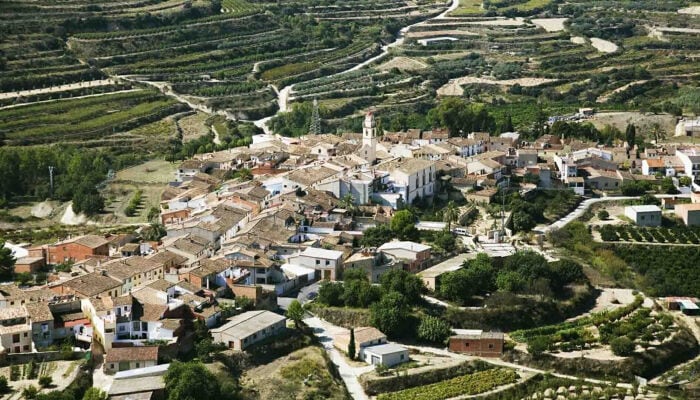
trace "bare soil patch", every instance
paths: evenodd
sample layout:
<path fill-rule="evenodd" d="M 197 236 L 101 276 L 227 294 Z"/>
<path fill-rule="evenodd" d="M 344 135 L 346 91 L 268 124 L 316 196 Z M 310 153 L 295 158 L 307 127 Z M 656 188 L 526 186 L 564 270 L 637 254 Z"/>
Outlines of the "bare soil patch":
<path fill-rule="evenodd" d="M 601 52 L 608 53 L 613 53 L 617 51 L 618 47 L 616 44 L 609 41 L 598 38 L 590 38 L 591 45 Z"/>
<path fill-rule="evenodd" d="M 678 13 L 681 14 L 687 14 L 700 15 L 700 6 L 690 6 L 692 7 L 683 8 L 678 10 Z"/>
<path fill-rule="evenodd" d="M 427 65 L 421 61 L 412 58 L 404 57 L 395 57 L 390 60 L 378 66 L 378 69 L 383 71 L 390 70 L 396 68 L 402 71 L 413 71 L 427 68 Z"/>
<path fill-rule="evenodd" d="M 675 130 L 676 120 L 674 116 L 667 114 L 649 114 L 637 112 L 602 112 L 597 114 L 590 120 L 597 128 L 602 129 L 607 125 L 611 125 L 624 132 L 628 124 L 634 124 L 638 131 L 646 132 L 650 132 L 656 123 L 667 136 L 673 136 Z"/>
<path fill-rule="evenodd" d="M 556 81 L 555 79 L 541 78 L 522 78 L 506 80 L 497 80 L 488 78 L 470 77 L 463 77 L 452 80 L 437 90 L 438 95 L 445 96 L 461 96 L 464 92 L 461 86 L 468 84 L 487 84 L 505 86 L 512 86 L 516 84 L 525 87 L 532 87 Z"/>
<path fill-rule="evenodd" d="M 208 115 L 202 112 L 198 112 L 195 114 L 178 119 L 177 124 L 183 132 L 183 142 L 187 142 L 209 134 L 209 129 L 204 122 L 208 119 Z"/>
<path fill-rule="evenodd" d="M 546 18 L 542 19 L 532 19 L 531 22 L 535 25 L 542 28 L 548 32 L 557 32 L 565 30 L 564 22 L 569 18 Z"/>

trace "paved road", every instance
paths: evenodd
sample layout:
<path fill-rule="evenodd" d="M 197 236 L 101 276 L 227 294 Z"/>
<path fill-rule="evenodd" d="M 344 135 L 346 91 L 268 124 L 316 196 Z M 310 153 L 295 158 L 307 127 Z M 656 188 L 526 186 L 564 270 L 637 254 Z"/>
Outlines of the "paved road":
<path fill-rule="evenodd" d="M 297 299 L 302 305 L 312 300 L 308 297 L 311 297 L 317 296 L 320 288 L 320 282 L 315 282 L 311 284 L 300 289 L 298 294 Z M 310 294 L 315 293 L 315 296 Z"/>
<path fill-rule="evenodd" d="M 352 367 L 346 362 L 344 358 L 333 345 L 333 335 L 346 330 L 328 323 L 316 317 L 304 318 L 304 322 L 313 329 L 315 334 L 325 349 L 334 365 L 338 368 L 339 374 L 343 380 L 348 391 L 351 397 L 356 400 L 369 400 L 358 380 L 359 375 L 373 369 L 373 366 L 357 367 Z"/>

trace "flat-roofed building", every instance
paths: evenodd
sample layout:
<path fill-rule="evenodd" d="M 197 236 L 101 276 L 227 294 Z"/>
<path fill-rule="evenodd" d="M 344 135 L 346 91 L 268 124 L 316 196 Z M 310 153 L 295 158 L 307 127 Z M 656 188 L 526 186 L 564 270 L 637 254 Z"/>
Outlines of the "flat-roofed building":
<path fill-rule="evenodd" d="M 286 328 L 286 318 L 278 314 L 268 311 L 263 310 L 261 311 L 251 311 L 229 318 L 227 323 L 220 327 L 210 330 L 213 338 L 214 342 L 226 344 L 229 348 L 240 351 L 261 340 L 277 335 Z"/>
<path fill-rule="evenodd" d="M 426 268 L 431 256 L 430 246 L 422 245 L 424 244 L 408 241 L 392 241 L 384 244 L 376 249 L 379 251 L 387 254 L 393 257 L 399 261 L 403 261 L 405 265 L 405 269 L 412 272 L 416 272 Z"/>
<path fill-rule="evenodd" d="M 391 367 L 409 361 L 409 353 L 407 348 L 393 343 L 388 343 L 386 344 L 377 345 L 364 348 L 362 356 L 364 361 L 371 365 L 382 365 L 387 367 Z"/>
<path fill-rule="evenodd" d="M 655 205 L 639 205 L 637 206 L 629 206 L 625 207 L 625 216 L 631 219 L 638 226 L 661 226 L 661 209 Z"/>

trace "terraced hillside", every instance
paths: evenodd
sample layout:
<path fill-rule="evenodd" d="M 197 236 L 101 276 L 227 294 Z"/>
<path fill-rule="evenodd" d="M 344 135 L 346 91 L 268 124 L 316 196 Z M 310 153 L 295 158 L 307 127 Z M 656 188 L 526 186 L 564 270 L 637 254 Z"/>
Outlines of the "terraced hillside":
<path fill-rule="evenodd" d="M 699 69 L 700 19 L 698 4 L 687 0 L 478 0 L 313 0 L 123 0 L 118 2 L 102 0 L 0 0 L 0 138 L 7 148 L 61 144 L 93 148 L 132 161 L 164 155 L 174 160 L 201 150 L 246 144 L 256 129 L 244 121 L 255 121 L 260 128 L 269 117 L 277 115 L 266 125 L 283 134 L 296 135 L 307 133 L 314 98 L 319 99 L 324 131 L 359 130 L 358 114 L 371 105 L 381 109 L 382 129 L 431 128 L 436 122 L 428 113 L 442 97 L 460 97 L 471 103 L 482 124 L 476 128 L 495 132 L 506 128 L 537 135 L 543 118 L 570 113 L 585 105 L 607 110 L 668 112 L 674 114 L 700 113 Z M 197 121 L 197 126 L 185 124 L 195 135 L 187 134 L 178 120 Z"/>
<path fill-rule="evenodd" d="M 431 123 L 416 117 L 434 106 L 435 97 L 458 96 L 483 104 L 496 116 L 511 115 L 517 128 L 528 131 L 540 107 L 549 115 L 564 114 L 585 106 L 606 109 L 698 114 L 700 63 L 697 56 L 700 43 L 700 17 L 696 3 L 685 1 L 564 1 L 525 0 L 485 1 L 460 0 L 458 7 L 442 18 L 434 18 L 406 29 L 402 42 L 390 48 L 389 55 L 361 70 L 295 84 L 288 97 L 294 102 L 305 102 L 314 97 L 319 98 L 323 113 L 329 119 L 346 117 L 355 114 L 359 108 L 372 104 L 384 109 L 382 114 L 390 123 L 389 130 L 426 127 Z"/>

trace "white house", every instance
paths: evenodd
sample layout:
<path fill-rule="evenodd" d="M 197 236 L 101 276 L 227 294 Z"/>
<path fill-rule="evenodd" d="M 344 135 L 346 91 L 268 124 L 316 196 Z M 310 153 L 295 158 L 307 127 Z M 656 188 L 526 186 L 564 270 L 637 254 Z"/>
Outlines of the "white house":
<path fill-rule="evenodd" d="M 661 209 L 655 205 L 641 205 L 639 206 L 629 206 L 625 207 L 625 216 L 633 220 L 637 226 L 661 226 Z"/>
<path fill-rule="evenodd" d="M 318 277 L 325 280 L 336 280 L 340 274 L 343 258 L 343 252 L 312 247 L 307 247 L 304 251 L 288 257 L 288 263 L 298 265 L 304 267 L 311 268 L 317 271 Z"/>
<path fill-rule="evenodd" d="M 24 306 L 18 307 L 11 307 L 0 309 L 0 352 L 7 353 L 27 353 L 33 351 L 32 333 L 32 329 L 29 318 L 29 314 Z"/>
<path fill-rule="evenodd" d="M 689 136 L 696 137 L 700 136 L 700 118 L 693 120 L 680 120 L 676 126 L 675 132 L 675 136 Z"/>
<path fill-rule="evenodd" d="M 700 180 L 700 152 L 696 149 L 680 149 L 676 151 L 676 156 L 684 166 L 684 175 L 691 177 L 695 181 Z"/>
<path fill-rule="evenodd" d="M 390 205 L 396 209 L 402 202 L 405 204 L 411 204 L 418 198 L 428 198 L 432 197 L 434 193 L 435 175 L 436 170 L 434 161 L 411 158 L 390 161 L 377 166 L 377 170 L 387 172 L 380 180 L 379 189 L 374 194 L 374 199 L 381 203 Z"/>
<path fill-rule="evenodd" d="M 369 364 L 374 365 L 383 365 L 387 367 L 391 367 L 407 361 L 409 360 L 409 353 L 407 348 L 393 343 L 388 343 L 379 345 L 367 347 L 364 348 L 361 355 L 362 359 Z"/>

